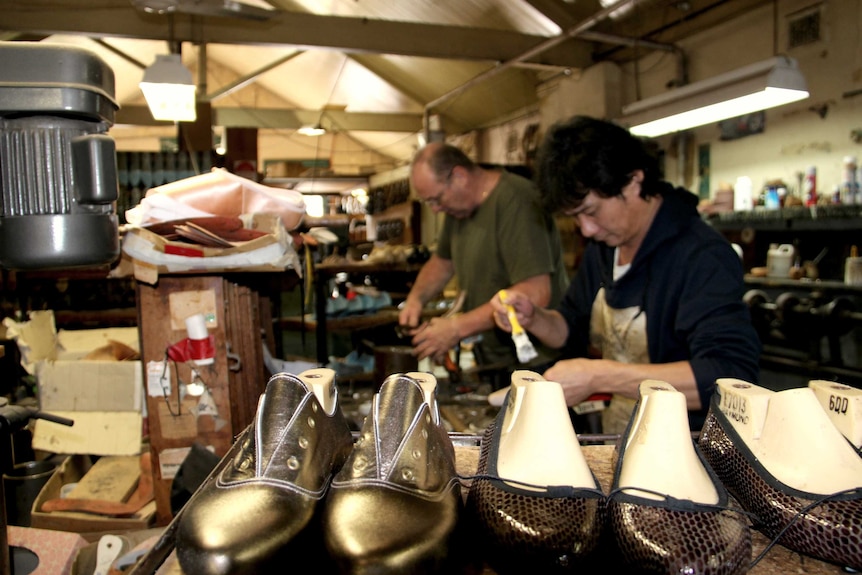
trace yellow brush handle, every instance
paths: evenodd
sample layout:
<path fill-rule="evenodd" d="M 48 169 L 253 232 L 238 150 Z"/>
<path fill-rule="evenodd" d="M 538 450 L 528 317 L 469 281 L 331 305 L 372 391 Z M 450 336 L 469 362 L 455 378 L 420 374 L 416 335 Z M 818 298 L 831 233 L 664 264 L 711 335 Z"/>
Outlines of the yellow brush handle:
<path fill-rule="evenodd" d="M 512 327 L 512 333 L 515 334 L 523 333 L 525 331 L 517 319 L 516 314 L 514 307 L 505 303 L 505 300 L 507 300 L 507 293 L 505 289 L 499 291 L 499 296 L 501 301 L 506 305 L 508 318 L 510 323 Z"/>

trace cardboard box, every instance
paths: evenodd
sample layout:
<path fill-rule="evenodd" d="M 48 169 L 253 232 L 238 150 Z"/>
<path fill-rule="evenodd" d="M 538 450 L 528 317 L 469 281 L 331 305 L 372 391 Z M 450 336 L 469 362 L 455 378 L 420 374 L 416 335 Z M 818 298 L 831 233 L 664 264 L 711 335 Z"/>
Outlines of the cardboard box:
<path fill-rule="evenodd" d="M 137 328 L 111 328 L 102 330 L 62 330 L 57 334 L 58 348 L 55 359 L 45 359 L 38 362 L 35 369 L 37 378 L 40 409 L 47 413 L 71 419 L 74 423 L 71 427 L 40 419 L 34 422 L 32 448 L 60 454 L 131 455 L 139 453 L 142 440 L 144 392 L 141 361 L 98 361 L 79 359 L 113 341 L 118 341 L 135 350 L 139 349 Z"/>
<path fill-rule="evenodd" d="M 81 360 L 77 361 L 60 360 L 40 362 L 37 366 L 40 408 L 46 412 L 67 411 L 115 411 L 140 412 L 142 408 L 143 384 L 142 366 L 140 361 L 99 361 Z"/>
<path fill-rule="evenodd" d="M 157 282 L 159 274 L 191 272 L 219 273 L 228 272 L 282 272 L 291 267 L 300 275 L 302 269 L 290 235 L 285 229 L 277 215 L 262 213 L 252 215 L 248 228 L 266 231 L 266 235 L 228 247 L 208 247 L 170 240 L 143 227 L 132 227 L 126 230 L 122 243 L 123 261 L 120 266 L 124 273 L 131 272 L 137 280 L 153 285 Z"/>
<path fill-rule="evenodd" d="M 156 504 L 153 500 L 134 515 L 129 517 L 113 517 L 101 516 L 89 513 L 58 511 L 48 513 L 40 510 L 46 500 L 60 497 L 62 486 L 80 481 L 93 464 L 90 456 L 77 454 L 67 457 L 44 486 L 34 502 L 31 514 L 31 527 L 36 528 L 70 532 L 75 533 L 114 532 L 147 529 L 155 522 Z"/>

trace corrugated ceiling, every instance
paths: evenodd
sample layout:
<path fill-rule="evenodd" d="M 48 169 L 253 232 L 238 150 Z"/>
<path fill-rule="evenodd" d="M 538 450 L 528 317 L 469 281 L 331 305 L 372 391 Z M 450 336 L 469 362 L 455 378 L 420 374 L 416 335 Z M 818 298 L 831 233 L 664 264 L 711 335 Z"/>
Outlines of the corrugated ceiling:
<path fill-rule="evenodd" d="M 624 19 L 610 19 L 596 0 L 271 0 L 247 0 L 246 4 L 272 10 L 267 20 L 245 19 L 242 6 L 229 0 L 6 0 L 0 28 L 1 40 L 36 40 L 74 43 L 96 50 L 114 70 L 117 82 L 116 95 L 121 107 L 117 122 L 150 123 L 138 85 L 144 68 L 180 42 L 185 64 L 196 71 L 199 59 L 205 56 L 207 74 L 198 81 L 213 106 L 216 125 L 245 126 L 291 133 L 305 123 L 319 123 L 349 135 L 360 146 L 400 163 L 410 159 L 426 113 L 439 114 L 448 133 L 459 133 L 488 125 L 537 104 L 536 87 L 543 78 L 567 68 L 582 68 L 604 59 L 627 60 L 655 45 L 669 45 L 694 32 L 764 3 L 759 0 L 622 1 L 632 9 Z M 174 8 L 171 14 L 146 13 L 139 4 Z M 636 40 L 642 44 L 635 51 L 630 45 Z"/>

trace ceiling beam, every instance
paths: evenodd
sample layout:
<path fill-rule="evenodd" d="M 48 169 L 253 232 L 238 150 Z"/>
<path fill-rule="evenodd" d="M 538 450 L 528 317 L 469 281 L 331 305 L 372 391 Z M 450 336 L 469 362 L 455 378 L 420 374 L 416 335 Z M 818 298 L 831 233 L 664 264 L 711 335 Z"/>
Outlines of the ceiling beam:
<path fill-rule="evenodd" d="M 647 8 L 637 6 L 631 15 L 619 21 L 608 20 L 597 27 L 597 31 L 613 35 L 625 35 L 646 41 L 643 43 L 630 45 L 608 42 L 597 48 L 595 55 L 597 59 L 624 62 L 643 57 L 644 51 L 640 48 L 653 49 L 652 43 L 659 43 L 669 45 L 678 45 L 687 38 L 730 21 L 741 17 L 757 9 L 770 8 L 775 3 L 762 0 L 688 0 L 684 3 L 667 0 L 656 0 Z M 600 43 L 601 38 L 590 38 Z"/>
<path fill-rule="evenodd" d="M 422 114 L 393 113 L 367 113 L 347 112 L 339 110 L 297 110 L 212 107 L 213 121 L 214 126 L 296 130 L 303 126 L 321 123 L 328 129 L 334 129 L 338 131 L 376 131 L 417 133 L 422 131 L 423 121 Z M 114 125 L 122 124 L 148 126 L 166 126 L 172 123 L 155 121 L 146 105 L 128 105 L 120 108 L 115 116 Z"/>
<path fill-rule="evenodd" d="M 78 34 L 93 37 L 119 37 L 199 43 L 266 45 L 292 45 L 309 48 L 324 48 L 357 53 L 376 53 L 461 60 L 508 61 L 547 41 L 547 37 L 502 30 L 320 15 L 282 11 L 263 23 L 231 18 L 208 18 L 174 13 L 172 27 L 167 16 L 143 13 L 126 1 L 115 5 L 102 3 L 90 6 L 55 6 L 48 10 L 33 10 L 20 4 L 4 7 L 0 31 L 52 34 Z M 591 45 L 583 40 L 570 39 L 537 55 L 529 61 L 549 65 L 582 68 L 592 64 Z"/>

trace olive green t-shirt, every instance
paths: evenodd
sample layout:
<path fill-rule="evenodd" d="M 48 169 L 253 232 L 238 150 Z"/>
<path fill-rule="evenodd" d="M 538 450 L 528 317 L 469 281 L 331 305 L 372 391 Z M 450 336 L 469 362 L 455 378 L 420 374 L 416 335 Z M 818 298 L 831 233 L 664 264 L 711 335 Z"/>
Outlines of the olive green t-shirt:
<path fill-rule="evenodd" d="M 534 183 L 523 177 L 503 171 L 499 182 L 485 200 L 470 217 L 461 220 L 445 215 L 436 251 L 437 255 L 453 262 L 458 287 L 467 292 L 463 310 L 468 311 L 488 302 L 499 290 L 531 277 L 548 273 L 551 277 L 552 296 L 549 307 L 555 307 L 566 291 L 568 278 L 564 265 L 561 239 L 554 218 L 543 210 L 539 192 Z M 482 333 L 477 361 L 487 364 L 508 360 L 513 368 L 523 369 L 547 363 L 557 356 L 556 352 L 535 343 L 540 356 L 528 364 L 519 364 L 510 334 L 496 328 Z"/>

